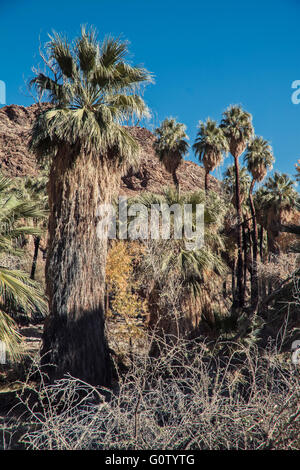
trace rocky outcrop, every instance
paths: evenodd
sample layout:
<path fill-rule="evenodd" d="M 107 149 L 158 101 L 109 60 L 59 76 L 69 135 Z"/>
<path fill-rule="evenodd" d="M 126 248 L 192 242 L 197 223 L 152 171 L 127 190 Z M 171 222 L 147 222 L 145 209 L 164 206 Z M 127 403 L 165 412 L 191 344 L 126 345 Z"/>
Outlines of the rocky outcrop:
<path fill-rule="evenodd" d="M 35 104 L 29 107 L 14 105 L 6 106 L 0 109 L 0 171 L 4 174 L 11 176 L 33 176 L 38 174 L 38 169 L 35 157 L 29 150 L 28 146 L 32 125 L 36 117 L 41 110 L 41 105 Z M 133 170 L 132 167 L 122 179 L 120 193 L 133 196 L 140 192 L 149 191 L 157 193 L 161 193 L 163 188 L 173 184 L 171 177 L 157 159 L 153 147 L 154 136 L 148 129 L 139 127 L 130 127 L 130 132 L 137 139 L 140 144 L 141 150 L 140 168 Z M 204 188 L 204 169 L 192 161 L 184 161 L 178 170 L 178 175 L 182 192 L 192 191 Z M 217 190 L 220 184 L 214 177 L 210 177 L 209 183 L 212 189 Z M 47 106 L 43 103 L 42 107 Z"/>

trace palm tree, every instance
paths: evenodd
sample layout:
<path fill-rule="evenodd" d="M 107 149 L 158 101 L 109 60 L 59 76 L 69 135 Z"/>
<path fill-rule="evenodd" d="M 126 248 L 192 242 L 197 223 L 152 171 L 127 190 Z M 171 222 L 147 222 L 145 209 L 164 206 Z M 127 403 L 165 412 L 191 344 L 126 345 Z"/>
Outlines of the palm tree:
<path fill-rule="evenodd" d="M 148 321 L 149 328 L 157 330 L 158 335 L 181 336 L 188 334 L 197 327 L 201 315 L 212 315 L 212 299 L 207 300 L 206 291 L 212 288 L 211 284 L 216 285 L 216 276 L 220 279 L 227 272 L 221 256 L 225 248 L 223 238 L 221 234 L 225 213 L 227 209 L 221 198 L 216 194 L 212 192 L 205 198 L 203 191 L 185 194 L 179 197 L 173 189 L 166 189 L 162 195 L 146 193 L 129 201 L 129 205 L 137 203 L 143 204 L 149 209 L 165 204 L 170 207 L 177 203 L 182 209 L 185 204 L 190 204 L 193 208 L 194 217 L 197 204 L 205 204 L 204 210 L 205 244 L 203 248 L 188 249 L 185 243 L 187 239 L 175 239 L 171 230 L 171 239 L 165 240 L 153 240 L 145 244 L 149 247 L 145 255 L 143 272 L 151 276 L 152 283 L 149 294 L 149 304 L 150 317 Z M 174 316 L 174 305 L 166 305 L 166 299 L 171 290 L 176 290 L 178 304 L 179 318 Z M 152 344 L 151 354 L 155 355 L 158 353 L 157 344 Z M 174 225 L 174 218 L 170 223 Z M 176 287 L 173 283 L 176 279 Z M 146 279 L 145 285 L 149 284 Z"/>
<path fill-rule="evenodd" d="M 249 191 L 249 199 L 253 225 L 253 257 L 251 279 L 251 303 L 254 310 L 258 304 L 258 290 L 257 267 L 258 230 L 253 197 L 253 190 L 256 181 L 261 182 L 266 175 L 268 170 L 272 168 L 274 160 L 272 149 L 268 142 L 261 137 L 255 137 L 248 146 L 244 159 L 248 170 L 252 175 L 252 180 Z"/>
<path fill-rule="evenodd" d="M 239 106 L 230 106 L 223 114 L 223 118 L 220 125 L 228 141 L 230 152 L 234 158 L 235 168 L 236 190 L 236 205 L 238 224 L 238 263 L 237 267 L 238 307 L 243 307 L 244 303 L 243 272 L 242 238 L 242 217 L 240 195 L 239 164 L 239 158 L 245 150 L 249 141 L 253 137 L 254 131 L 252 124 L 252 117 L 249 113 L 245 111 Z"/>
<path fill-rule="evenodd" d="M 36 204 L 41 207 L 44 211 L 45 215 L 43 219 L 38 222 L 42 225 L 43 229 L 46 229 L 46 222 L 48 214 L 48 200 L 47 189 L 48 177 L 44 175 L 36 177 L 27 177 L 15 178 L 15 182 L 16 186 L 15 190 L 17 195 L 23 199 L 30 201 Z M 35 235 L 34 238 L 34 251 L 31 270 L 30 278 L 34 281 L 37 262 L 41 239 L 41 235 Z M 37 222 L 35 219 L 34 223 L 36 226 Z"/>
<path fill-rule="evenodd" d="M 178 193 L 180 189 L 180 186 L 177 175 L 177 170 L 181 163 L 185 154 L 188 152 L 189 145 L 187 141 L 188 137 L 186 133 L 186 127 L 184 124 L 176 122 L 175 118 L 170 117 L 165 119 L 162 123 L 160 127 L 155 130 L 157 138 L 154 143 L 154 149 L 159 159 L 163 164 L 167 171 L 172 175 L 173 181 Z"/>
<path fill-rule="evenodd" d="M 17 313 L 22 311 L 28 316 L 34 315 L 38 312 L 43 315 L 46 313 L 46 302 L 44 301 L 40 286 L 29 278 L 28 274 L 21 269 L 21 263 L 24 252 L 20 246 L 25 236 L 29 235 L 38 236 L 41 230 L 35 227 L 24 225 L 25 221 L 39 220 L 45 216 L 44 212 L 40 208 L 38 204 L 17 197 L 14 193 L 14 186 L 15 182 L 11 179 L 0 175 L 0 293 L 0 340 L 4 342 L 11 359 L 17 359 L 22 352 L 20 345 L 20 336 L 17 330 L 17 326 L 15 322 L 15 317 Z"/>
<path fill-rule="evenodd" d="M 51 380 L 60 377 L 68 372 L 90 383 L 109 385 L 111 380 L 109 355 L 104 330 L 104 310 L 105 270 L 107 251 L 107 236 L 97 236 L 97 225 L 100 204 L 108 203 L 118 189 L 120 177 L 128 167 L 137 163 L 140 154 L 138 143 L 121 124 L 133 116 L 141 118 L 150 114 L 139 92 L 140 86 L 151 81 L 151 75 L 143 68 L 132 66 L 126 61 L 128 45 L 110 37 L 98 43 L 94 30 L 82 28 L 81 34 L 72 44 L 55 32 L 46 46 L 46 59 L 50 68 L 49 76 L 40 73 L 31 81 L 40 93 L 47 93 L 53 107 L 39 115 L 33 126 L 31 146 L 39 159 L 51 157 L 48 189 L 50 217 L 49 222 L 49 239 L 46 266 L 46 284 L 51 317 L 45 322 L 42 352 L 42 363 L 56 365 L 47 369 Z"/>
<path fill-rule="evenodd" d="M 261 205 L 265 215 L 264 221 L 268 236 L 268 248 L 270 253 L 277 253 L 280 251 L 276 240 L 284 224 L 288 222 L 291 215 L 294 211 L 299 200 L 299 195 L 295 189 L 294 183 L 287 174 L 282 174 L 276 171 L 274 175 L 269 177 L 262 189 L 260 197 Z"/>
<path fill-rule="evenodd" d="M 247 197 L 249 192 L 250 182 L 250 177 L 245 167 L 241 167 L 239 170 L 240 196 L 241 209 L 243 220 L 242 228 L 244 260 L 244 285 L 244 290 L 246 286 L 247 268 L 249 268 L 247 261 L 250 248 L 247 243 L 247 234 L 249 214 L 248 216 L 249 208 L 247 202 Z M 234 207 L 236 207 L 236 189 L 235 166 L 231 165 L 225 171 L 223 180 L 224 188 Z M 236 245 L 238 227 L 236 227 L 236 221 L 232 219 L 232 214 L 234 214 L 230 208 L 227 215 L 228 224 L 227 222 L 227 230 L 229 238 L 233 241 L 233 246 Z M 235 259 L 231 260 L 232 272 L 232 291 L 233 299 L 236 299 L 235 277 L 236 263 Z"/>
<path fill-rule="evenodd" d="M 206 123 L 200 122 L 199 124 L 199 128 L 193 148 L 195 152 L 199 157 L 199 160 L 203 165 L 205 169 L 205 191 L 207 194 L 208 188 L 208 179 L 209 173 L 222 163 L 223 154 L 229 151 L 229 148 L 227 140 L 221 128 L 217 126 L 217 122 L 208 118 Z"/>

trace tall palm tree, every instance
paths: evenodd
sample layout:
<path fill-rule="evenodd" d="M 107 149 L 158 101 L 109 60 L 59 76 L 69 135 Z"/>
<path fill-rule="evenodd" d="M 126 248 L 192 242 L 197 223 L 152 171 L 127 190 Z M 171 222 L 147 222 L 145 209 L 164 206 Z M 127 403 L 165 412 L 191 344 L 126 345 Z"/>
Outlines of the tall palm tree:
<path fill-rule="evenodd" d="M 203 165 L 205 169 L 205 191 L 207 194 L 208 188 L 208 179 L 209 173 L 222 163 L 223 158 L 223 154 L 229 151 L 228 143 L 222 129 L 218 127 L 216 122 L 208 118 L 206 123 L 200 122 L 199 124 L 199 128 L 193 148 L 197 156 L 199 156 L 199 160 Z"/>
<path fill-rule="evenodd" d="M 108 203 L 118 188 L 120 177 L 129 165 L 133 165 L 138 161 L 140 153 L 138 143 L 121 124 L 133 115 L 140 118 L 148 115 L 148 110 L 139 93 L 140 86 L 151 81 L 151 75 L 143 68 L 132 66 L 126 61 L 128 51 L 127 44 L 116 39 L 108 38 L 99 43 L 94 30 L 82 28 L 80 36 L 71 43 L 55 32 L 46 46 L 47 61 L 50 68 L 49 75 L 40 73 L 31 81 L 40 93 L 47 93 L 53 108 L 40 114 L 33 126 L 31 147 L 40 159 L 51 157 L 51 164 L 48 188 L 50 217 L 49 222 L 49 241 L 46 265 L 46 282 L 50 311 L 50 316 L 44 327 L 42 355 L 44 364 L 55 364 L 47 370 L 51 378 L 60 377 L 67 372 L 90 383 L 110 385 L 110 360 L 104 330 L 104 308 L 105 270 L 107 251 L 107 236 L 97 236 L 97 225 L 100 204 Z"/>
<path fill-rule="evenodd" d="M 243 307 L 244 303 L 243 272 L 242 238 L 242 217 L 240 195 L 239 164 L 239 158 L 245 150 L 249 141 L 253 138 L 254 130 L 252 124 L 252 117 L 249 113 L 245 111 L 239 106 L 230 106 L 223 114 L 223 118 L 220 126 L 228 140 L 230 151 L 234 159 L 235 168 L 236 190 L 236 205 L 238 224 L 238 254 L 237 275 L 238 297 L 237 307 Z"/>
<path fill-rule="evenodd" d="M 172 175 L 173 181 L 178 193 L 179 193 L 180 186 L 176 171 L 182 162 L 184 156 L 188 151 L 189 145 L 187 141 L 188 137 L 186 133 L 186 127 L 183 123 L 178 123 L 175 118 L 170 117 L 165 119 L 160 126 L 154 132 L 157 137 L 154 143 L 154 149 L 159 159 L 163 164 L 167 171 Z"/>
<path fill-rule="evenodd" d="M 14 193 L 14 180 L 0 175 L 0 340 L 4 342 L 11 358 L 14 359 L 18 358 L 22 351 L 20 347 L 20 338 L 15 321 L 15 316 L 20 311 L 29 317 L 38 312 L 41 314 L 46 314 L 46 303 L 43 297 L 39 284 L 31 280 L 28 274 L 21 269 L 24 252 L 21 246 L 24 237 L 30 235 L 37 236 L 41 233 L 38 228 L 25 224 L 30 222 L 34 219 L 40 219 L 44 217 L 44 213 L 37 204 L 27 200 L 16 197 Z"/>
<path fill-rule="evenodd" d="M 241 209 L 243 220 L 242 231 L 243 237 L 244 267 L 244 284 L 243 288 L 245 289 L 246 285 L 246 281 L 248 264 L 248 255 L 250 248 L 249 243 L 247 243 L 247 232 L 249 221 L 249 210 L 247 198 L 249 192 L 250 182 L 250 177 L 245 167 L 241 167 L 239 170 L 240 197 Z M 230 199 L 230 201 L 236 208 L 236 189 L 235 166 L 231 164 L 224 173 L 224 177 L 223 182 L 225 190 Z M 226 228 L 229 238 L 233 241 L 233 246 L 236 245 L 238 227 L 236 227 L 236 221 L 232 219 L 233 212 L 229 208 L 227 216 L 228 223 Z M 231 259 L 232 273 L 232 291 L 233 299 L 236 298 L 235 278 L 236 270 L 236 259 Z"/>
<path fill-rule="evenodd" d="M 269 143 L 261 137 L 255 137 L 248 146 L 244 159 L 248 170 L 252 175 L 252 180 L 249 191 L 249 199 L 253 225 L 253 256 L 251 280 L 251 303 L 253 308 L 256 308 L 258 303 L 258 290 L 257 267 L 258 230 L 253 197 L 253 190 L 256 181 L 261 182 L 265 177 L 268 170 L 272 168 L 274 160 L 272 149 Z"/>

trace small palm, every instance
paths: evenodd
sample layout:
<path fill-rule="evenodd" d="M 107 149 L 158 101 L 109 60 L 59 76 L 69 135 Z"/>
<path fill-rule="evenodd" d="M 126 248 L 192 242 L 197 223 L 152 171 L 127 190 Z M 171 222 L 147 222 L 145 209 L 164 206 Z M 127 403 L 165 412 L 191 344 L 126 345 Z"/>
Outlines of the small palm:
<path fill-rule="evenodd" d="M 250 141 L 254 134 L 254 130 L 252 124 L 252 118 L 250 114 L 242 109 L 240 106 L 230 106 L 223 114 L 223 118 L 220 126 L 223 130 L 226 137 L 227 137 L 230 149 L 231 154 L 236 158 L 242 154 L 246 147 L 248 142 Z"/>
<path fill-rule="evenodd" d="M 273 164 L 274 160 L 272 149 L 268 142 L 261 137 L 255 137 L 248 146 L 244 160 L 247 165 L 247 169 L 252 175 L 254 180 L 258 181 L 262 181 L 266 175 L 267 171 L 271 169 Z"/>
<path fill-rule="evenodd" d="M 199 130 L 193 148 L 200 161 L 203 165 L 207 175 L 223 162 L 223 154 L 228 152 L 229 148 L 227 140 L 221 128 L 217 126 L 217 123 L 208 118 L 206 123 L 200 122 L 199 125 Z M 207 179 L 206 177 L 205 184 L 205 188 L 207 191 Z"/>
<path fill-rule="evenodd" d="M 188 137 L 186 133 L 186 125 L 179 123 L 173 118 L 166 118 L 162 123 L 160 127 L 155 130 L 155 134 L 157 137 L 154 143 L 154 149 L 159 159 L 163 164 L 168 172 L 172 174 L 175 186 L 178 188 L 179 184 L 177 177 L 176 172 L 182 161 L 184 156 L 188 151 L 189 146 L 187 141 Z"/>

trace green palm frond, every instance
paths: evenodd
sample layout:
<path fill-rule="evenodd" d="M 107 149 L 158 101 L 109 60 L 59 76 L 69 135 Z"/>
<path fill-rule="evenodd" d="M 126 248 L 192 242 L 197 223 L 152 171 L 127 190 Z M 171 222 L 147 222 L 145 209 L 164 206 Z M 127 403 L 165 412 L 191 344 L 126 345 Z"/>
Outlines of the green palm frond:
<path fill-rule="evenodd" d="M 39 285 L 34 281 L 29 278 L 28 274 L 20 270 L 15 270 L 0 266 L 0 297 L 2 300 L 2 305 L 7 303 L 12 304 L 26 311 L 27 315 L 33 314 L 37 309 L 42 313 L 46 313 L 46 303 L 39 294 Z"/>
<path fill-rule="evenodd" d="M 264 185 L 257 190 L 254 195 L 254 204 L 261 224 L 268 230 L 271 230 L 275 222 L 275 228 L 277 231 L 276 221 L 280 221 L 282 211 L 290 212 L 297 209 L 299 202 L 299 195 L 295 188 L 294 183 L 289 177 L 288 175 L 275 172 L 274 175 L 269 177 Z"/>
<path fill-rule="evenodd" d="M 186 193 L 180 196 L 171 188 L 167 188 L 162 195 L 150 193 L 143 193 L 136 198 L 128 199 L 129 208 L 134 203 L 144 204 L 151 212 L 151 205 L 167 204 L 170 208 L 173 204 L 179 204 L 183 210 L 184 204 L 192 205 L 194 218 L 197 204 L 204 204 L 205 244 L 203 248 L 199 249 L 187 250 L 185 243 L 185 239 L 178 240 L 172 239 L 163 241 L 159 240 L 157 242 L 162 248 L 162 254 L 160 258 L 160 270 L 163 276 L 169 272 L 175 270 L 180 278 L 182 283 L 189 293 L 196 296 L 199 295 L 201 284 L 202 286 L 204 272 L 212 271 L 220 275 L 224 275 L 226 268 L 221 257 L 221 253 L 224 248 L 224 239 L 221 232 L 226 211 L 226 206 L 220 197 L 216 194 L 212 192 L 205 198 L 205 193 L 201 191 L 190 193 Z M 193 229 L 195 229 L 195 218 L 193 221 Z M 171 215 L 171 224 L 173 219 Z"/>
<path fill-rule="evenodd" d="M 76 63 L 74 61 L 71 49 L 67 39 L 61 35 L 54 31 L 53 32 L 53 36 L 49 35 L 50 41 L 48 42 L 49 54 L 50 59 L 54 59 L 53 60 L 57 67 L 57 71 L 62 73 L 66 78 L 73 78 L 76 71 Z"/>
<path fill-rule="evenodd" d="M 175 118 L 170 117 L 165 119 L 159 127 L 154 132 L 157 137 L 154 143 L 154 149 L 159 159 L 170 173 L 178 168 L 184 156 L 188 152 L 189 146 L 187 141 L 188 137 L 186 133 L 186 127 L 183 123 L 178 123 Z"/>
<path fill-rule="evenodd" d="M 81 37 L 77 39 L 76 43 L 76 47 L 78 52 L 78 57 L 80 65 L 80 68 L 84 74 L 88 75 L 90 73 L 94 70 L 96 65 L 99 60 L 100 52 L 99 47 L 97 42 L 97 38 L 96 31 L 92 28 L 88 31 L 86 31 L 86 27 L 84 25 L 81 29 Z"/>
<path fill-rule="evenodd" d="M 230 151 L 233 156 L 239 156 L 245 149 L 248 143 L 252 138 L 254 134 L 254 129 L 252 123 L 252 118 L 251 114 L 245 111 L 239 105 L 233 105 L 228 108 L 223 114 L 223 118 L 220 125 L 225 135 L 228 140 Z"/>
<path fill-rule="evenodd" d="M 30 279 L 27 273 L 17 270 L 13 270 L 0 266 L 0 297 L 1 301 L 0 314 L 0 340 L 4 342 L 10 357 L 14 360 L 18 359 L 22 352 L 20 348 L 20 341 L 21 337 L 17 330 L 17 327 L 11 315 L 12 311 L 21 311 L 26 312 L 26 315 L 31 316 L 37 312 L 41 315 L 45 315 L 47 311 L 47 305 L 44 299 L 40 288 L 38 284 Z"/>
<path fill-rule="evenodd" d="M 201 163 L 203 163 L 204 168 L 209 172 L 213 171 L 214 169 L 222 163 L 223 155 L 227 153 L 229 149 L 228 143 L 222 129 L 218 127 L 216 122 L 208 118 L 206 122 L 207 123 L 199 122 L 199 128 L 193 148 Z"/>
<path fill-rule="evenodd" d="M 295 207 L 296 202 L 299 200 L 299 195 L 295 188 L 294 182 L 290 179 L 288 175 L 283 173 L 275 172 L 273 176 L 269 177 L 265 184 L 265 188 L 264 199 L 266 204 L 269 205 L 275 206 L 279 209 L 293 207 Z"/>
<path fill-rule="evenodd" d="M 37 311 L 41 315 L 45 315 L 47 307 L 39 284 L 31 280 L 28 274 L 18 269 L 10 269 L 6 264 L 7 255 L 21 258 L 24 253 L 18 240 L 24 240 L 25 235 L 41 235 L 41 228 L 31 225 L 25 225 L 25 220 L 28 224 L 34 220 L 44 220 L 46 216 L 45 204 L 40 202 L 37 196 L 32 202 L 29 194 L 41 190 L 43 194 L 41 181 L 35 181 L 27 179 L 15 179 L 5 178 L 0 175 L 0 299 L 0 340 L 5 342 L 9 356 L 13 359 L 17 359 L 22 352 L 20 348 L 20 336 L 13 318 L 14 313 L 21 311 L 29 316 L 34 315 Z"/>
<path fill-rule="evenodd" d="M 170 117 L 164 120 L 159 128 L 155 129 L 155 133 L 157 136 L 157 140 L 155 143 L 155 148 L 161 159 L 164 152 L 178 151 L 182 150 L 186 152 L 188 148 L 188 142 L 186 141 L 188 137 L 186 133 L 186 127 L 183 123 L 178 123 L 175 118 Z"/>
<path fill-rule="evenodd" d="M 16 323 L 6 312 L 0 309 L 0 340 L 5 344 L 6 350 L 10 358 L 15 361 L 19 360 L 22 353 L 21 344 L 21 336 L 18 332 Z"/>
<path fill-rule="evenodd" d="M 244 162 L 246 163 L 248 171 L 252 174 L 254 180 L 258 181 L 262 181 L 266 174 L 272 167 L 274 160 L 272 149 L 269 143 L 261 137 L 256 136 L 249 144 L 244 158 Z"/>
<path fill-rule="evenodd" d="M 139 158 L 139 147 L 136 141 L 122 125 L 135 115 L 138 119 L 149 116 L 149 110 L 138 92 L 141 86 L 153 81 L 151 74 L 143 68 L 129 65 L 125 60 L 128 54 L 127 43 L 114 38 L 106 38 L 102 43 L 98 43 L 95 30 L 82 27 L 81 34 L 74 42 L 70 43 L 63 36 L 53 33 L 45 51 L 55 73 L 53 78 L 39 74 L 31 82 L 40 94 L 46 93 L 54 107 L 39 115 L 34 124 L 30 146 L 40 159 L 54 155 L 62 144 L 78 150 L 74 154 L 75 159 L 80 150 L 94 155 L 98 158 L 109 158 L 123 171 Z"/>

